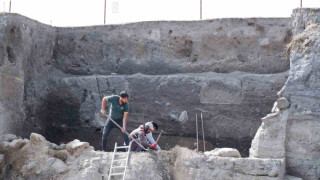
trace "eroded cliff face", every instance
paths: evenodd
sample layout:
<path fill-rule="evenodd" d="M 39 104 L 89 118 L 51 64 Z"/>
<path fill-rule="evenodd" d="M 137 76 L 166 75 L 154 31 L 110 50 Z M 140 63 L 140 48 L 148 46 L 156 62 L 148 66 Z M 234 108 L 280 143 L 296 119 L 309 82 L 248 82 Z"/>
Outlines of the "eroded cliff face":
<path fill-rule="evenodd" d="M 47 86 L 48 72 L 50 68 L 50 64 L 52 57 L 55 35 L 55 28 L 48 26 L 22 16 L 13 14 L 1 14 L 0 17 L 0 127 L 0 133 L 10 132 L 25 136 L 29 136 L 30 132 L 40 125 L 42 122 L 36 122 L 34 115 L 30 115 L 30 112 L 37 108 L 40 103 L 39 97 L 46 93 Z"/>
<path fill-rule="evenodd" d="M 195 135 L 195 115 L 203 112 L 206 138 L 211 148 L 226 146 L 239 148 L 243 155 L 247 155 L 251 140 L 260 124 L 259 119 L 269 112 L 278 92 L 286 81 L 289 62 L 285 55 L 285 46 L 291 39 L 291 22 L 290 18 L 266 19 L 222 19 L 194 22 L 147 22 L 122 25 L 70 28 L 59 28 L 47 26 L 16 14 L 6 14 L 0 16 L 0 50 L 1 70 L 0 113 L 1 133 L 13 133 L 27 138 L 31 132 L 38 132 L 53 142 L 70 141 L 76 138 L 91 143 L 96 149 L 100 149 L 101 130 L 104 120 L 99 115 L 102 96 L 116 94 L 123 90 L 129 91 L 131 108 L 128 120 L 128 131 L 132 130 L 142 123 L 152 120 L 158 123 L 167 133 L 167 143 L 159 145 L 169 148 L 178 142 L 192 149 Z M 116 140 L 122 141 L 114 131 L 110 138 L 108 147 L 109 151 Z M 185 139 L 177 141 L 178 136 Z"/>
<path fill-rule="evenodd" d="M 254 139 L 250 153 L 250 157 L 267 158 L 286 158 L 287 173 L 308 180 L 320 179 L 320 161 L 319 157 L 320 151 L 319 139 L 320 125 L 319 119 L 320 115 L 320 105 L 319 100 L 320 94 L 319 87 L 320 81 L 319 74 L 320 62 L 319 51 L 320 41 L 319 37 L 320 31 L 320 9 L 295 9 L 293 12 L 293 30 L 294 34 L 292 42 L 288 45 L 290 56 L 290 70 L 288 79 L 281 91 L 277 94 L 280 98 L 275 105 L 271 114 L 262 119 L 263 122 Z M 289 103 L 283 108 L 279 108 L 279 103 L 283 105 L 283 99 L 287 99 Z"/>
<path fill-rule="evenodd" d="M 290 99 L 291 104 L 290 108 L 291 112 L 288 118 L 287 133 L 288 134 L 286 146 L 287 153 L 286 155 L 288 168 L 288 172 L 306 179 L 320 179 L 320 160 L 319 156 L 320 152 L 320 146 L 319 142 L 320 136 L 320 123 L 319 119 L 320 115 L 320 105 L 319 101 L 320 93 L 320 81 L 319 77 L 320 63 L 319 49 L 320 41 L 319 35 L 320 31 L 319 21 L 320 13 L 320 9 L 304 9 L 294 11 L 295 22 L 298 24 L 295 27 L 295 37 L 291 51 L 290 59 L 291 67 L 289 78 L 282 92 L 282 94 Z M 298 32 L 298 27 L 302 24 L 298 21 L 302 21 L 306 30 Z"/>

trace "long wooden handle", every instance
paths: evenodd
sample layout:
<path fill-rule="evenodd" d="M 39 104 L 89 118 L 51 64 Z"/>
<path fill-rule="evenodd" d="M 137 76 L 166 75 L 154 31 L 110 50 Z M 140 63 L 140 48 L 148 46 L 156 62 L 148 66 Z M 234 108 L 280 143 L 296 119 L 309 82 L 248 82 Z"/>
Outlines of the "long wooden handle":
<path fill-rule="evenodd" d="M 149 150 L 143 147 L 145 146 L 143 146 L 131 136 L 130 135 L 126 130 L 125 133 L 125 134 L 129 136 L 127 137 L 131 137 L 131 139 L 135 141 L 143 150 L 147 151 Z M 111 117 L 106 114 L 103 114 L 103 115 L 113 122 L 118 128 L 120 128 L 121 131 L 122 129 L 122 127 L 114 121 Z"/>
<path fill-rule="evenodd" d="M 161 131 L 156 141 L 157 145 L 158 143 L 158 142 L 163 132 L 164 131 Z"/>
<path fill-rule="evenodd" d="M 201 120 L 202 126 L 203 140 L 203 144 L 204 148 L 203 152 L 205 152 L 205 138 L 204 129 L 203 118 L 202 111 L 201 113 Z"/>
<path fill-rule="evenodd" d="M 197 145 L 197 151 L 199 151 L 199 145 L 198 132 L 198 124 L 197 113 L 196 116 L 196 131 Z"/>

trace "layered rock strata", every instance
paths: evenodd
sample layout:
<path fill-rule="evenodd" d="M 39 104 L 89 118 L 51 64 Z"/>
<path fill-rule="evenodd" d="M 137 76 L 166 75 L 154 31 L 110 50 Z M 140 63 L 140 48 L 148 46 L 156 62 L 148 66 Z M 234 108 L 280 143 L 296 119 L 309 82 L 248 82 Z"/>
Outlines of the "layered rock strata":
<path fill-rule="evenodd" d="M 206 139 L 215 147 L 229 146 L 238 148 L 247 156 L 250 142 L 260 123 L 258 118 L 267 114 L 275 99 L 275 92 L 279 91 L 286 79 L 289 62 L 284 53 L 285 45 L 291 40 L 291 20 L 287 18 L 220 19 L 197 22 L 145 22 L 130 24 L 72 28 L 58 28 L 45 25 L 16 14 L 1 14 L 0 19 L 0 81 L 1 85 L 0 96 L 0 133 L 13 133 L 27 138 L 31 132 L 37 132 L 45 135 L 51 141 L 57 143 L 61 141 L 70 141 L 76 138 L 89 142 L 98 149 L 100 148 L 101 126 L 97 113 L 103 96 L 126 90 L 130 93 L 131 110 L 128 121 L 129 131 L 146 121 L 152 120 L 158 122 L 161 128 L 167 130 L 170 137 L 176 136 L 195 137 L 195 114 L 203 111 Z M 115 139 L 110 139 L 108 148 L 112 149 Z"/>

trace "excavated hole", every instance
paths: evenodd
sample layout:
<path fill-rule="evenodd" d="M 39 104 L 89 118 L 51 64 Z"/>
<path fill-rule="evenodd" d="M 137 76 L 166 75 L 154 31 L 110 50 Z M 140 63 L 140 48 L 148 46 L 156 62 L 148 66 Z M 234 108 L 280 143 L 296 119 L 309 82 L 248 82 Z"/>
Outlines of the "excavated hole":
<path fill-rule="evenodd" d="M 39 113 L 39 120 L 42 123 L 37 123 L 44 132 L 42 133 L 48 141 L 58 144 L 62 142 L 68 142 L 77 139 L 88 142 L 97 150 L 101 150 L 101 142 L 103 127 L 96 127 L 90 126 L 90 122 L 88 121 L 81 122 L 79 112 L 80 106 L 78 101 L 74 99 L 63 99 L 57 95 L 51 94 L 46 99 L 45 97 L 42 105 L 43 109 Z M 243 157 L 247 157 L 249 153 L 249 149 L 251 144 L 251 138 L 249 137 L 238 140 L 230 138 L 226 138 L 214 139 L 206 138 L 206 151 L 216 148 L 227 147 L 237 148 Z M 192 137 L 189 135 L 162 135 L 159 144 L 163 150 L 169 150 L 177 145 L 191 149 L 196 149 L 196 137 Z M 108 137 L 107 151 L 112 151 L 114 147 L 115 141 L 119 144 L 123 144 L 123 139 L 118 129 L 114 129 Z M 203 152 L 203 145 L 202 136 L 199 134 L 199 150 Z M 154 133 L 155 140 L 158 136 L 158 132 Z M 134 129 L 128 126 L 128 131 L 130 132 Z"/>
<path fill-rule="evenodd" d="M 45 129 L 44 135 L 48 141 L 58 144 L 61 142 L 68 142 L 77 139 L 88 142 L 97 149 L 100 149 L 101 131 L 97 131 L 97 128 L 85 126 L 80 122 L 79 117 L 79 110 L 80 106 L 76 101 L 72 99 L 66 100 L 54 95 L 50 95 L 50 98 L 46 98 L 43 104 L 45 110 L 38 116 L 43 118 L 41 125 L 43 126 L 42 129 Z"/>

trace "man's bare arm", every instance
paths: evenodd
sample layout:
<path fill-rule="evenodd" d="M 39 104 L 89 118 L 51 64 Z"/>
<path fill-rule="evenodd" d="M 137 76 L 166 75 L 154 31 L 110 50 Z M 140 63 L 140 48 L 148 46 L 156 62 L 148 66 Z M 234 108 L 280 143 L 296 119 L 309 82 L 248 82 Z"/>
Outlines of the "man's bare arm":
<path fill-rule="evenodd" d="M 124 112 L 123 120 L 123 124 L 122 131 L 124 133 L 126 129 L 126 121 L 128 114 L 128 112 Z"/>
<path fill-rule="evenodd" d="M 106 109 L 106 104 L 108 101 L 107 97 L 104 97 L 102 100 L 101 111 L 99 111 L 103 114 L 106 114 L 105 107 Z"/>

